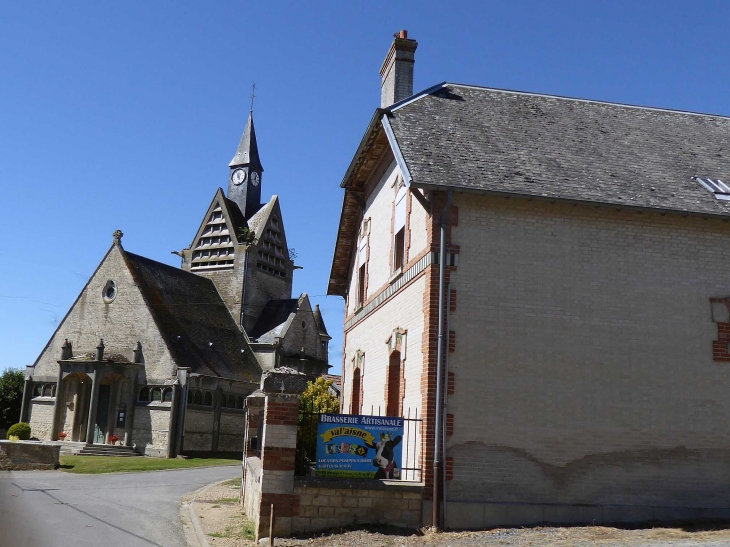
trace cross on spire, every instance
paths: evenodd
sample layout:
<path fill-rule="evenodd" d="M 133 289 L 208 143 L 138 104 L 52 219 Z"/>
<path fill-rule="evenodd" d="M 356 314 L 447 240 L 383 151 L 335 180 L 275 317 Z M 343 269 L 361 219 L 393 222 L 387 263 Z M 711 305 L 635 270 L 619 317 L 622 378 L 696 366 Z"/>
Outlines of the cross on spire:
<path fill-rule="evenodd" d="M 250 112 L 252 112 L 255 95 L 255 82 L 253 82 L 252 85 L 252 92 L 250 96 L 251 101 L 250 108 Z"/>

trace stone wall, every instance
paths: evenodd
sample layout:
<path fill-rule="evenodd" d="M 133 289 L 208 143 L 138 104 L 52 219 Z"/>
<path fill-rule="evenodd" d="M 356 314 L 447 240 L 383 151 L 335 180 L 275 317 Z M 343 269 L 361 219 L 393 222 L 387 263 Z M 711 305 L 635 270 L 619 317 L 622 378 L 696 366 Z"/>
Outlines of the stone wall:
<path fill-rule="evenodd" d="M 174 363 L 142 296 L 126 264 L 119 248 L 114 246 L 101 263 L 36 361 L 33 376 L 56 382 L 58 371 L 57 361 L 61 355 L 61 346 L 67 338 L 72 344 L 74 354 L 94 351 L 102 337 L 108 354 L 118 353 L 126 356 L 131 362 L 134 340 L 140 340 L 146 363 L 139 380 L 140 384 L 149 383 L 149 379 L 163 379 L 171 377 Z M 117 288 L 116 298 L 107 304 L 102 298 L 102 292 L 107 280 L 113 280 Z"/>
<path fill-rule="evenodd" d="M 292 519 L 292 533 L 307 533 L 365 524 L 379 524 L 416 529 L 421 525 L 421 514 L 423 486 L 419 484 L 390 481 L 347 479 L 327 479 L 307 477 L 295 477 L 294 493 L 298 498 L 298 512 Z"/>
<path fill-rule="evenodd" d="M 238 410 L 221 409 L 220 424 L 217 450 L 221 452 L 243 452 L 244 444 L 244 435 L 246 423 L 246 417 L 245 412 Z"/>
<path fill-rule="evenodd" d="M 167 452 L 171 413 L 170 403 L 158 403 L 157 406 L 147 405 L 148 406 L 139 405 L 135 408 L 132 438 L 134 443 L 141 454 L 150 456 L 167 457 Z M 119 438 L 123 438 L 123 429 L 122 434 Z"/>
<path fill-rule="evenodd" d="M 183 445 L 183 452 L 212 451 L 213 435 L 214 411 L 212 408 L 209 410 L 193 409 L 188 405 L 185 420 L 185 429 Z M 242 427 L 241 431 L 243 434 L 243 424 L 246 422 L 242 422 Z"/>
<path fill-rule="evenodd" d="M 41 440 L 46 440 L 50 439 L 53 420 L 53 415 L 55 398 L 47 397 L 37 397 L 31 401 L 29 410 L 30 416 L 31 435 Z"/>
<path fill-rule="evenodd" d="M 59 458 L 60 446 L 54 446 L 42 444 L 37 442 L 11 441 L 0 440 L 0 470 L 4 471 L 19 470 L 50 470 L 58 468 L 59 464 Z"/>
<path fill-rule="evenodd" d="M 254 523 L 254 529 L 259 531 L 261 492 L 261 484 L 262 470 L 260 458 L 254 456 L 244 458 L 244 480 L 243 497 L 242 501 L 245 515 Z"/>

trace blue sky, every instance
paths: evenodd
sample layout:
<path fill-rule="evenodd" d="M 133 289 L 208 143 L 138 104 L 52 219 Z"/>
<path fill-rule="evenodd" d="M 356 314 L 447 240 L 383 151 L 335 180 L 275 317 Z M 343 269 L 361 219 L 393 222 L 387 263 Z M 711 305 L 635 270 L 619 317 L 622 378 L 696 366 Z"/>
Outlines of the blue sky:
<path fill-rule="evenodd" d="M 115 228 L 123 229 L 125 249 L 169 264 L 180 265 L 170 252 L 188 246 L 217 187 L 226 185 L 229 163 L 240 137 L 248 110 L 251 81 L 256 81 L 255 121 L 264 174 L 263 196 L 280 196 L 289 245 L 296 248 L 302 269 L 295 274 L 294 293 L 307 292 L 322 308 L 333 340 L 330 361 L 339 371 L 343 300 L 325 295 L 342 194 L 339 184 L 379 99 L 379 68 L 394 33 L 404 27 L 419 42 L 415 68 L 416 91 L 444 81 L 729 115 L 730 3 L 698 1 L 462 2 L 122 2 L 4 2 L 0 8 L 0 368 L 31 365 L 110 245 Z"/>

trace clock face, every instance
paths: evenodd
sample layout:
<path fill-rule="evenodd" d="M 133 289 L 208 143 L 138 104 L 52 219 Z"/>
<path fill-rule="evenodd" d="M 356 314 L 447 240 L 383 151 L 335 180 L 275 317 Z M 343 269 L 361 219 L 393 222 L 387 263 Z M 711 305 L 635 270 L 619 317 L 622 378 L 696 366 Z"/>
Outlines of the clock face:
<path fill-rule="evenodd" d="M 253 172 L 251 175 L 251 182 L 253 185 L 254 186 L 258 186 L 260 181 L 260 178 L 258 173 L 257 172 Z"/>
<path fill-rule="evenodd" d="M 231 173 L 231 180 L 235 185 L 239 185 L 243 183 L 246 179 L 246 171 L 240 168 L 235 170 Z"/>

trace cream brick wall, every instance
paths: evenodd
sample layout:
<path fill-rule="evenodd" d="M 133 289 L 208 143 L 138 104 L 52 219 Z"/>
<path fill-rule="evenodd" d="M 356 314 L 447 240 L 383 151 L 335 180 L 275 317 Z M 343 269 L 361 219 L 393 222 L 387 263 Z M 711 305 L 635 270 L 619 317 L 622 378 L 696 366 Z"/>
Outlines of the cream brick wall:
<path fill-rule="evenodd" d="M 353 360 L 358 350 L 364 352 L 364 366 L 362 371 L 363 389 L 362 414 L 386 414 L 385 387 L 389 354 L 386 342 L 396 328 L 406 329 L 405 351 L 401 355 L 404 360 L 405 394 L 403 401 L 403 409 L 406 416 L 410 408 L 411 416 L 421 416 L 421 377 L 423 364 L 422 341 L 424 320 L 423 311 L 423 295 L 425 288 L 425 276 L 415 281 L 345 334 L 345 383 L 343 393 L 343 411 L 349 414 L 352 394 Z M 414 424 L 408 436 L 410 445 L 406 447 L 406 439 L 403 439 L 403 452 L 404 462 L 399 462 L 402 467 L 416 467 L 419 461 L 421 437 Z M 416 477 L 409 476 L 403 477 L 410 480 Z"/>
<path fill-rule="evenodd" d="M 114 247 L 84 288 L 80 296 L 37 360 L 34 375 L 56 378 L 58 373 L 58 361 L 61 355 L 61 348 L 66 338 L 72 343 L 74 354 L 95 351 L 100 339 L 103 338 L 107 354 L 122 353 L 132 360 L 133 341 L 140 340 L 145 358 L 145 366 L 138 381 L 142 384 L 146 381 L 170 378 L 172 374 L 173 362 L 152 318 L 118 248 Z M 109 278 L 117 284 L 117 295 L 114 301 L 108 304 L 102 300 L 102 289 Z"/>
<path fill-rule="evenodd" d="M 712 361 L 712 343 L 718 331 L 711 318 L 709 297 L 730 295 L 730 224 L 717 220 L 492 198 L 457 193 L 453 202 L 459 209 L 459 225 L 452 230 L 454 244 L 460 245 L 459 264 L 450 281 L 457 294 L 457 307 L 449 322 L 456 335 L 456 350 L 449 358 L 449 368 L 455 375 L 455 394 L 448 398 L 448 412 L 455 415 L 454 435 L 448 438 L 446 456 L 453 458 L 453 480 L 448 482 L 448 499 L 466 501 L 727 507 L 730 501 L 730 365 Z M 347 341 L 348 353 L 365 343 L 352 332 Z"/>

